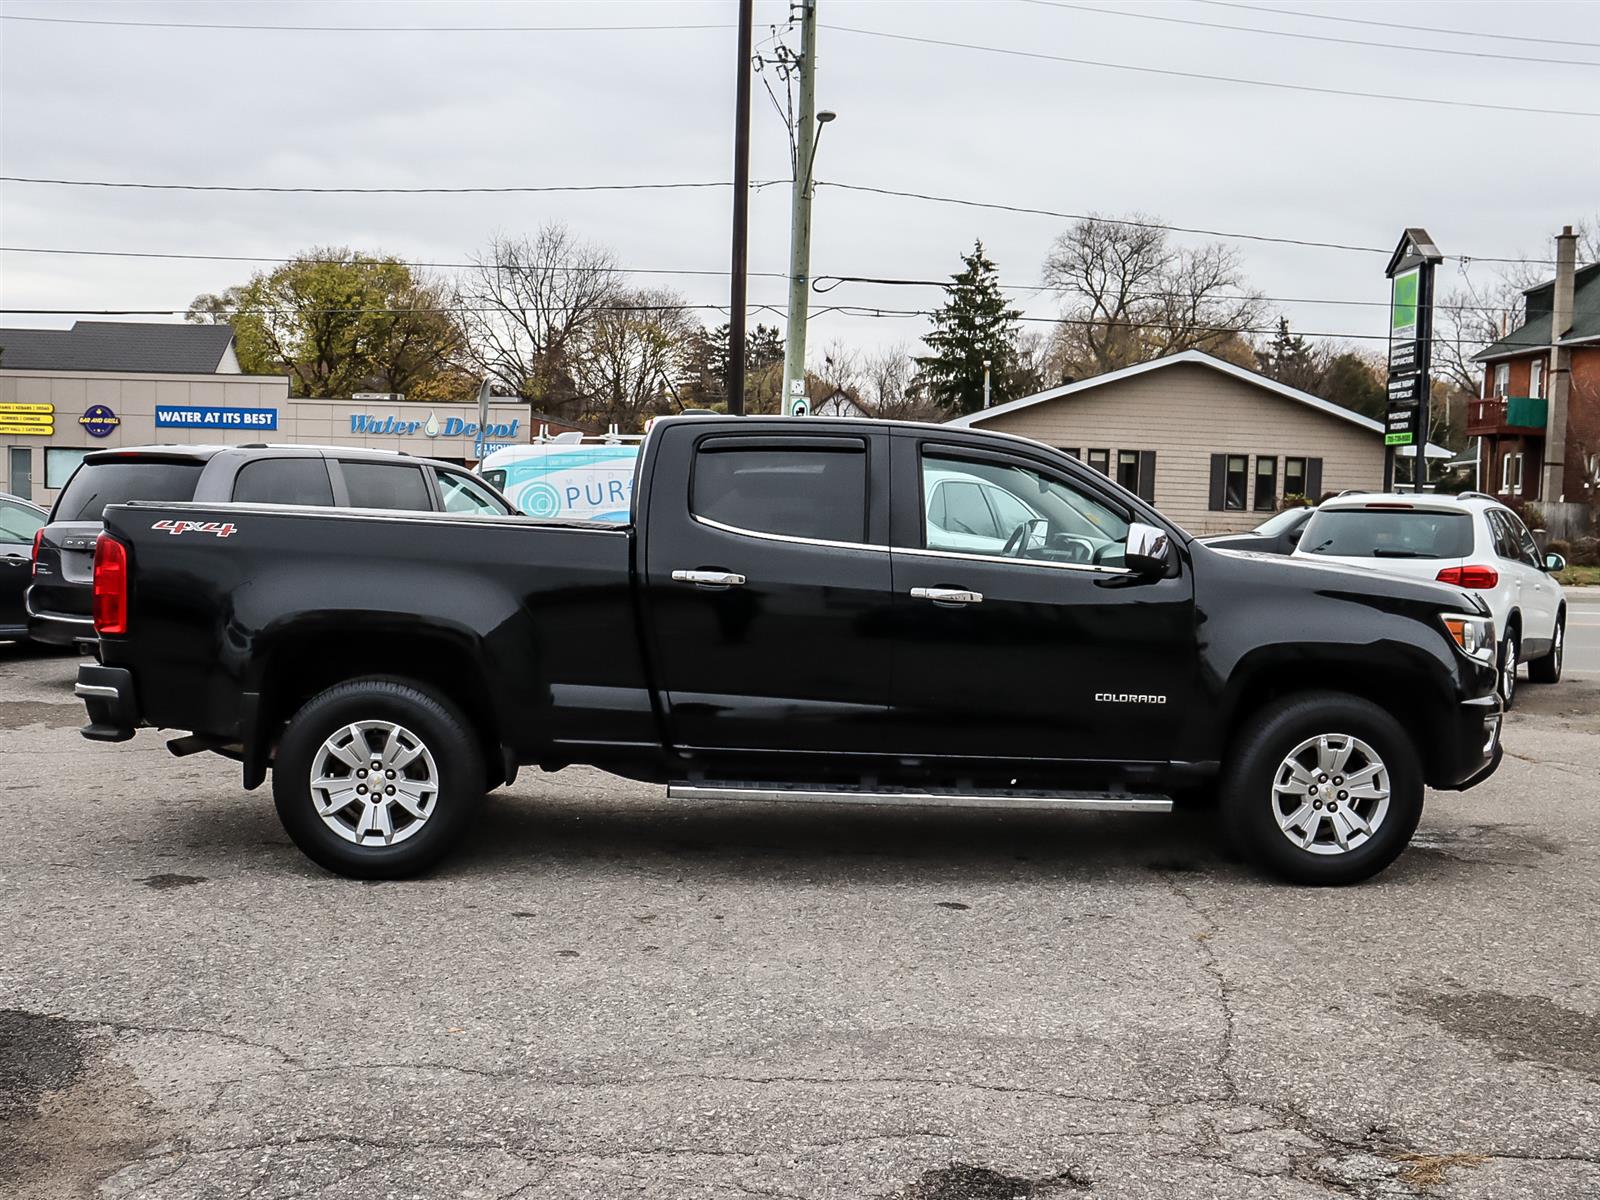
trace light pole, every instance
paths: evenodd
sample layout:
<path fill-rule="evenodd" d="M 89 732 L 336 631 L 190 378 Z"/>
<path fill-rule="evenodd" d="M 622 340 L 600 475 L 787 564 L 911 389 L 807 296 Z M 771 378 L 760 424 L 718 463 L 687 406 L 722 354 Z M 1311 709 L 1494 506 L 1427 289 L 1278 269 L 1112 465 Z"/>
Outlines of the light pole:
<path fill-rule="evenodd" d="M 991 360 L 986 358 L 983 362 L 984 373 L 983 384 L 983 409 L 990 408 L 991 398 Z"/>

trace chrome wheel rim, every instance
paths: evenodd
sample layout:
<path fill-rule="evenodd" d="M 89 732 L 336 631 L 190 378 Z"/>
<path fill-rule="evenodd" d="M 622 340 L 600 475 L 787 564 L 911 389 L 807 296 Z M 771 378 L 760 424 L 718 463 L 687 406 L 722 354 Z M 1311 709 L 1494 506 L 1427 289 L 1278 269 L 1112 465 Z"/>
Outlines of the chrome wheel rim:
<path fill-rule="evenodd" d="M 1368 743 L 1349 734 L 1324 734 L 1306 739 L 1285 756 L 1274 776 L 1271 798 L 1273 814 L 1284 837 L 1300 850 L 1319 855 L 1338 855 L 1354 851 L 1371 839 L 1381 827 L 1390 806 L 1390 777 L 1384 761 Z"/>
<path fill-rule="evenodd" d="M 435 760 L 425 743 L 407 728 L 392 722 L 377 720 L 346 724 L 326 739 L 314 757 L 310 773 L 311 800 L 319 817 L 339 838 L 357 845 L 381 848 L 401 843 L 417 834 L 436 810 L 439 792 L 439 775 Z"/>
<path fill-rule="evenodd" d="M 1557 673 L 1561 670 L 1563 658 L 1564 640 L 1564 624 L 1558 624 L 1555 631 L 1553 651 L 1554 666 Z"/>
<path fill-rule="evenodd" d="M 1502 699 L 1508 703 L 1511 701 L 1517 684 L 1517 671 L 1519 664 L 1516 639 L 1512 638 L 1506 641 L 1503 655 L 1502 674 Z"/>

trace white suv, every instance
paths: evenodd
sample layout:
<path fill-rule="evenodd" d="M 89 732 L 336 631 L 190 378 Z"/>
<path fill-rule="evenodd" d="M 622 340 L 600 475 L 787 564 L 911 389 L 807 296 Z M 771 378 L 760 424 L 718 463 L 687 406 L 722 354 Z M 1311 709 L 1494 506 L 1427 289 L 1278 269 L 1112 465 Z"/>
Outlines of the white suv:
<path fill-rule="evenodd" d="M 1483 493 L 1460 494 L 1356 494 L 1330 499 L 1316 509 L 1293 556 L 1360 566 L 1409 577 L 1436 580 L 1479 593 L 1490 607 L 1499 637 L 1500 695 L 1507 708 L 1513 704 L 1519 665 L 1527 661 L 1532 682 L 1557 683 L 1562 671 L 1566 603 L 1563 589 L 1550 575 L 1566 566 L 1560 555 L 1541 556 L 1529 530 L 1513 511 Z"/>

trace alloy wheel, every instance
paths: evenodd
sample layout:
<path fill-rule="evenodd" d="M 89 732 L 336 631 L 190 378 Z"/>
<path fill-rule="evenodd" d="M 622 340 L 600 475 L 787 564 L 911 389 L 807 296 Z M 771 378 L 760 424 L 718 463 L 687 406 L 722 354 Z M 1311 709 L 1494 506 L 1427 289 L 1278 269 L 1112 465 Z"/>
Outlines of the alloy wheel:
<path fill-rule="evenodd" d="M 1506 640 L 1502 658 L 1502 668 L 1501 691 L 1503 701 L 1509 706 L 1513 698 L 1517 683 L 1517 673 L 1519 665 L 1517 640 L 1513 637 Z"/>
<path fill-rule="evenodd" d="M 1272 812 L 1284 837 L 1301 850 L 1320 855 L 1340 855 L 1358 849 L 1375 835 L 1389 811 L 1391 791 L 1388 767 L 1370 744 L 1350 734 L 1328 733 L 1305 739 L 1284 757 L 1274 777 L 1271 795 Z"/>
<path fill-rule="evenodd" d="M 313 757 L 310 773 L 311 798 L 317 813 L 327 827 L 344 840 L 361 846 L 384 847 L 400 843 L 415 835 L 435 812 L 439 794 L 439 772 L 431 751 L 421 739 L 404 727 L 390 721 L 374 720 L 347 724 L 328 737 Z"/>

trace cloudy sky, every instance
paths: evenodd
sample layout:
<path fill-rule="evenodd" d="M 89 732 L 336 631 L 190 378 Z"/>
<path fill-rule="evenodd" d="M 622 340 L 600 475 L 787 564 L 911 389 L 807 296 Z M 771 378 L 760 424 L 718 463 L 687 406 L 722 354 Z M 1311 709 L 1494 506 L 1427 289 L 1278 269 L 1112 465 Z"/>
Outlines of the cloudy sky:
<path fill-rule="evenodd" d="M 1068 213 L 1145 213 L 1191 228 L 1389 248 L 1406 225 L 1423 224 L 1448 255 L 1546 257 L 1551 233 L 1600 210 L 1600 3 L 1249 1 L 819 0 L 818 105 L 838 112 L 818 151 L 819 180 Z M 85 180 L 270 186 L 445 187 L 724 182 L 731 178 L 735 0 L 455 0 L 2 0 L 0 27 L 0 175 Z M 458 262 L 496 232 L 524 233 L 554 219 L 611 248 L 630 269 L 725 271 L 728 258 L 729 188 L 494 195 L 309 195 L 107 189 L 0 183 L 0 242 L 6 246 L 278 258 L 315 245 L 345 245 L 421 261 Z M 1037 289 L 1043 257 L 1064 219 L 820 187 L 816 200 L 813 274 L 944 278 L 980 236 L 1027 314 L 1048 317 L 1055 303 Z M 3 253 L 0 264 L 0 316 L 8 324 L 68 325 L 72 318 L 16 310 L 175 309 L 248 276 L 250 263 Z M 1249 279 L 1307 332 L 1379 337 L 1384 329 L 1383 254 L 1238 240 Z M 938 289 L 846 284 L 813 302 L 810 345 L 915 343 L 926 322 L 862 314 L 935 305 Z M 759 187 L 751 203 L 750 269 L 782 274 L 788 258 L 788 189 Z M 754 180 L 788 179 L 786 132 L 758 78 L 752 110 Z M 786 0 L 756 0 L 757 50 L 799 43 Z M 27 21 L 32 16 L 112 22 L 346 26 L 361 32 L 153 27 Z M 1546 110 L 1501 111 L 1260 86 L 1159 72 Z M 726 304 L 725 276 L 651 276 L 696 303 Z M 775 306 L 754 319 L 781 322 L 784 280 L 753 277 L 751 303 Z M 1441 289 L 1493 279 L 1495 264 L 1449 262 Z M 534 29 L 383 31 L 374 26 L 538 27 Z"/>

